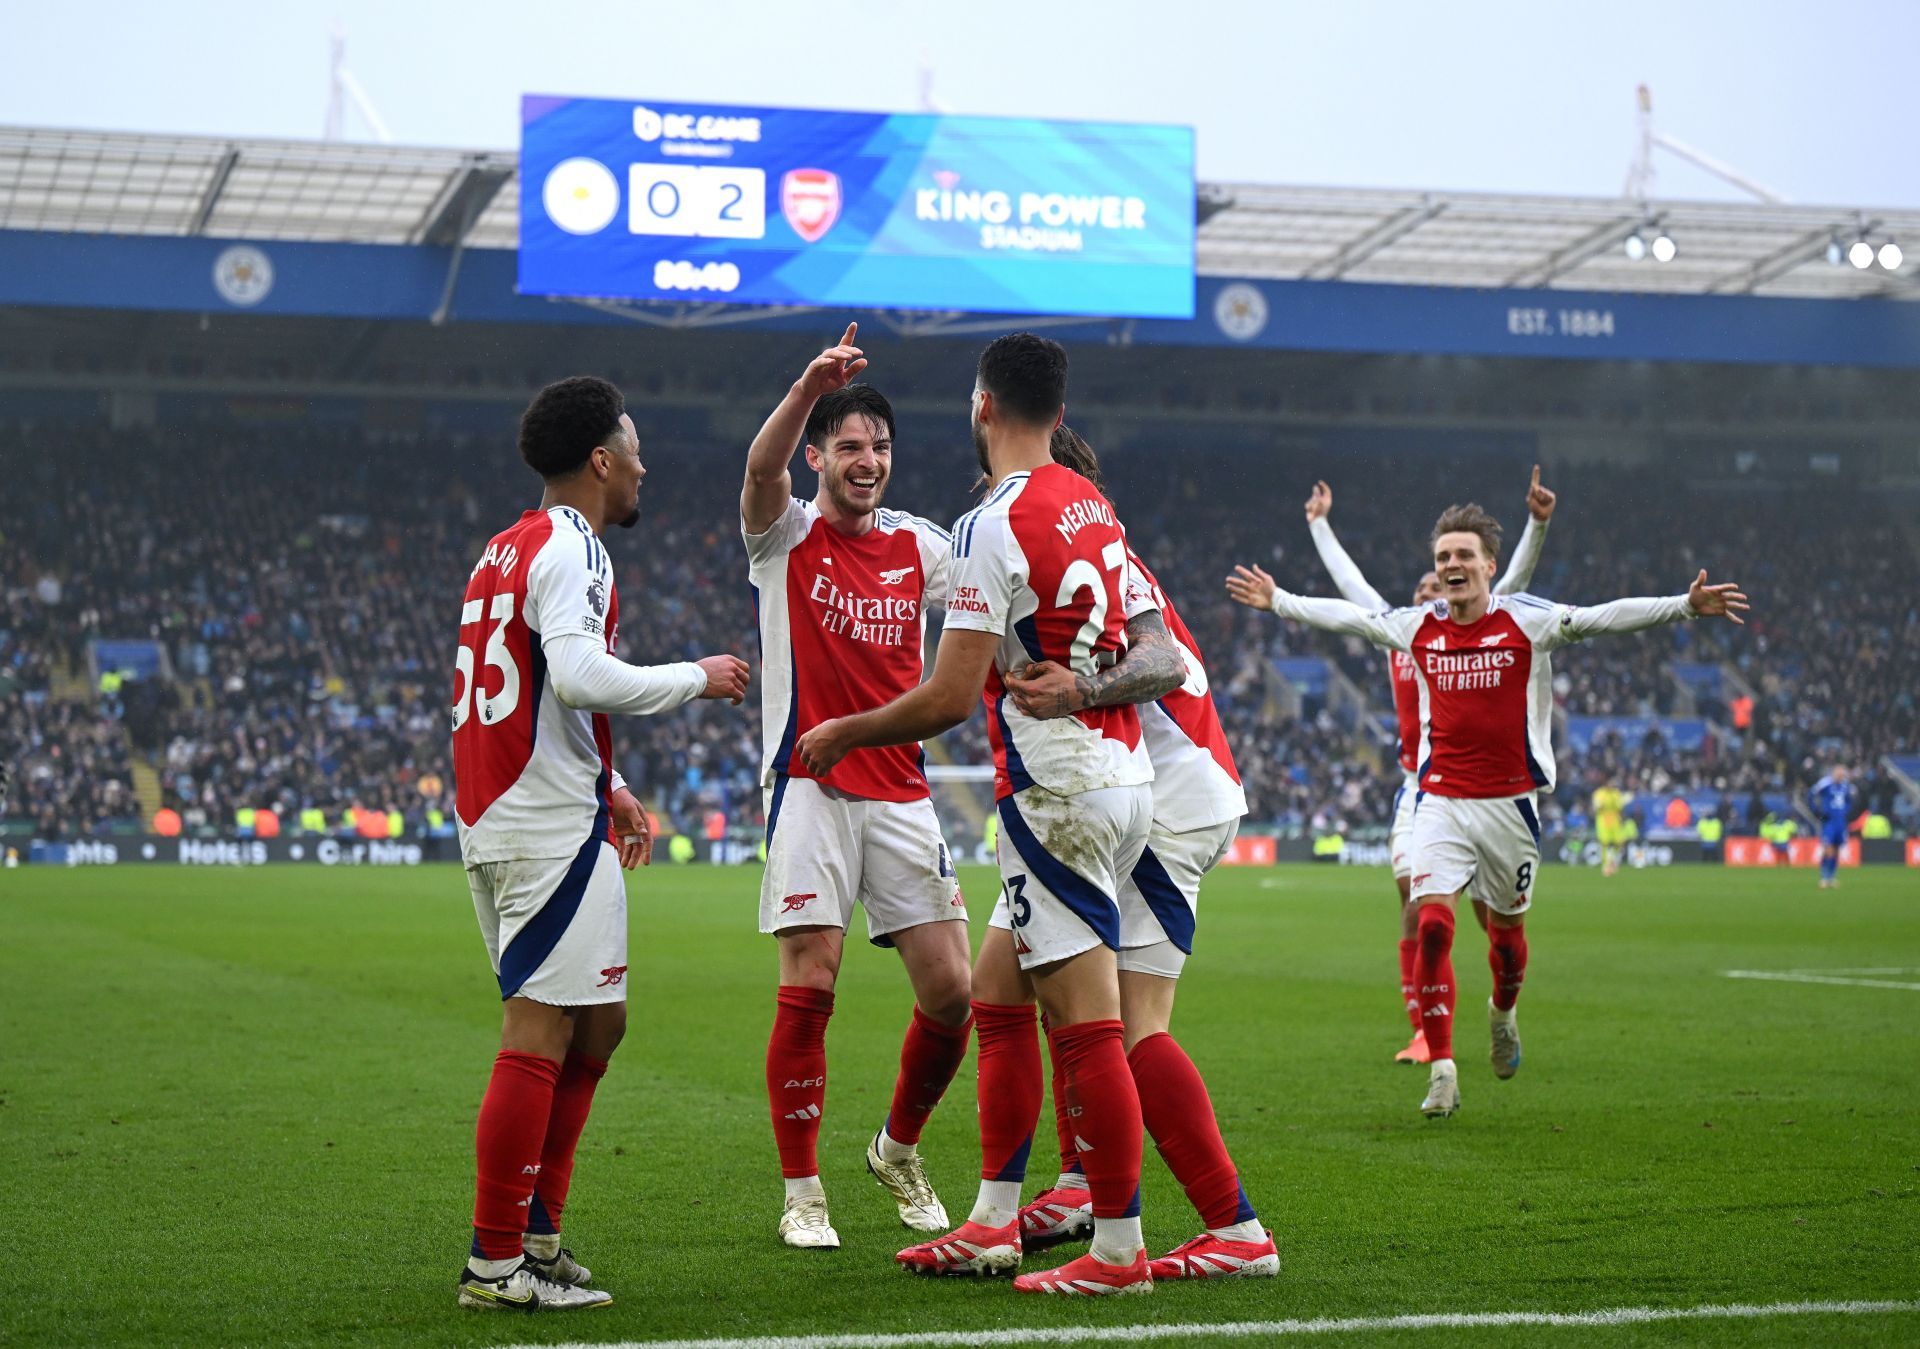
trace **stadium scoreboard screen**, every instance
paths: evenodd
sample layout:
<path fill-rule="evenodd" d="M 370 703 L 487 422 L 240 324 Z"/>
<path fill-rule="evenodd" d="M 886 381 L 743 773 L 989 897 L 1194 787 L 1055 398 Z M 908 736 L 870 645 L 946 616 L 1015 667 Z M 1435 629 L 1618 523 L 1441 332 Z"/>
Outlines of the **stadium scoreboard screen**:
<path fill-rule="evenodd" d="M 522 104 L 519 287 L 523 293 L 589 297 L 1183 319 L 1194 315 L 1195 204 L 1192 130 L 1184 127 L 925 115 L 893 115 L 526 96 Z"/>

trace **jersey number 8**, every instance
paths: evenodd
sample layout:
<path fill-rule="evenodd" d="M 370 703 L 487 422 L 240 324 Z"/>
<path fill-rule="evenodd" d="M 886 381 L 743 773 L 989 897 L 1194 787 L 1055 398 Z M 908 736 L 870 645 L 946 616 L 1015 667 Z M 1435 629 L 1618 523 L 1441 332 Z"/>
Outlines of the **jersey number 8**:
<path fill-rule="evenodd" d="M 487 616 L 495 623 L 485 645 L 483 656 L 484 664 L 501 672 L 501 686 L 498 694 L 488 695 L 479 691 L 474 677 L 476 654 L 467 637 L 467 630 L 481 624 L 483 603 L 480 599 L 469 600 L 463 606 L 461 620 L 462 643 L 456 655 L 456 671 L 460 679 L 452 710 L 452 727 L 456 732 L 466 723 L 477 702 L 482 725 L 497 724 L 510 716 L 519 703 L 522 678 L 505 641 L 504 633 L 513 616 L 515 597 L 511 591 L 494 594 Z"/>

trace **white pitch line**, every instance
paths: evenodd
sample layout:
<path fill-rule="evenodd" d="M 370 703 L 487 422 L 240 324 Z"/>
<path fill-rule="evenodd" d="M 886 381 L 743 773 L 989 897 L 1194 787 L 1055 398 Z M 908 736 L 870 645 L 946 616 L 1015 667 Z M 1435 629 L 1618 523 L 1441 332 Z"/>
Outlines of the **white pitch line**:
<path fill-rule="evenodd" d="M 1851 1301 L 1790 1302 L 1770 1304 L 1714 1304 L 1683 1308 L 1621 1307 L 1574 1313 L 1522 1312 L 1415 1314 L 1385 1317 L 1337 1318 L 1093 1327 L 1022 1328 L 1018 1329 L 630 1341 L 513 1347 L 517 1349 L 949 1349 L 982 1349 L 1031 1344 L 1131 1343 L 1156 1339 L 1265 1338 L 1296 1335 L 1404 1330 L 1496 1328 L 1520 1326 L 1603 1327 L 1689 1320 L 1751 1319 L 1815 1315 L 1861 1316 L 1920 1311 L 1920 1301 Z"/>
<path fill-rule="evenodd" d="M 1920 991 L 1920 983 L 1821 975 L 1794 971 L 1772 971 L 1728 970 L 1723 972 L 1727 978 L 1810 984 L 1881 988 L 1911 991 Z"/>

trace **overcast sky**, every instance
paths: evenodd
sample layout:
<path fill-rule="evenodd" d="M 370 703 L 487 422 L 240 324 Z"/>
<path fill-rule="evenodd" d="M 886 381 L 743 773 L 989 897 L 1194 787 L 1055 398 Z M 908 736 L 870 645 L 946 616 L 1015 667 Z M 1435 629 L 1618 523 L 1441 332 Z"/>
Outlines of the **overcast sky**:
<path fill-rule="evenodd" d="M 1797 202 L 1851 206 L 1920 206 L 1920 77 L 1920 2 L 1808 3 L 1803 0 L 1440 0 L 1219 3 L 904 0 L 883 6 L 705 0 L 668 6 L 631 0 L 429 3 L 422 0 L 163 0 L 12 0 L 0 25 L 0 123 L 317 139 L 326 111 L 329 30 L 337 18 L 347 33 L 347 63 L 400 143 L 513 148 L 521 92 L 826 108 L 916 110 L 925 63 L 945 111 L 1181 123 L 1197 127 L 1200 176 L 1212 180 L 1618 195 L 1634 146 L 1634 86 L 1653 87 L 1657 125 Z M 1739 195 L 1683 161 L 1661 159 L 1655 194 L 1675 199 Z M 349 138 L 373 139 L 367 124 L 350 116 Z"/>

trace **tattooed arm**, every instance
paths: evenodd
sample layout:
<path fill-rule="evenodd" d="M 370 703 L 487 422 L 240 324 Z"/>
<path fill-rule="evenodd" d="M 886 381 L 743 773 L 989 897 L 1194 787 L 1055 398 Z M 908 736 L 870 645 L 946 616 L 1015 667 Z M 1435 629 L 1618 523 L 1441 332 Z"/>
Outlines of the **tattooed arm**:
<path fill-rule="evenodd" d="M 1127 621 L 1128 647 L 1115 665 L 1089 675 L 1077 674 L 1052 661 L 1034 662 L 1006 674 L 1004 681 L 1010 695 L 1021 713 L 1036 719 L 1057 718 L 1093 707 L 1150 702 L 1181 687 L 1189 678 L 1185 659 L 1157 610 L 1149 610 Z"/>

